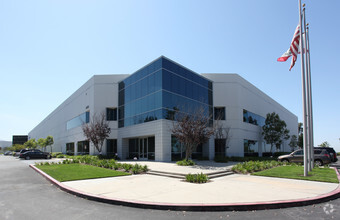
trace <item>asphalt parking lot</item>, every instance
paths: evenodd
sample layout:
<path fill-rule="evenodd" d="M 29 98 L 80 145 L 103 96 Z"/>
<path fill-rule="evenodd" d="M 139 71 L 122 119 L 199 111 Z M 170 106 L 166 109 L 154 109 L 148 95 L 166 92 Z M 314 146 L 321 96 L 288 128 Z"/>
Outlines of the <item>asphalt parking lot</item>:
<path fill-rule="evenodd" d="M 340 199 L 338 199 L 324 203 L 300 207 L 270 210 L 235 212 L 230 211 L 226 212 L 194 212 L 172 211 L 165 211 L 146 209 L 132 208 L 121 206 L 112 205 L 86 200 L 61 191 L 32 169 L 28 167 L 28 163 L 34 163 L 34 161 L 19 160 L 11 157 L 0 156 L 0 173 L 2 177 L 0 179 L 0 219 L 23 219 L 27 220 L 34 219 L 49 219 L 53 220 L 68 219 L 142 219 L 162 220 L 185 219 L 195 220 L 200 219 L 298 219 L 340 219 Z M 36 160 L 40 162 L 45 160 Z"/>

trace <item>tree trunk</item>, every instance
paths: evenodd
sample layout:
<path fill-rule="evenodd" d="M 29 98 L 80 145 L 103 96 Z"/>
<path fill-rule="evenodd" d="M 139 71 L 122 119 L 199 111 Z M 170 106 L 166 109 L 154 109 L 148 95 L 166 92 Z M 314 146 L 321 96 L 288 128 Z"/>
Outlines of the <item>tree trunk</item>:
<path fill-rule="evenodd" d="M 186 146 L 186 155 L 185 160 L 188 161 L 190 156 L 191 156 L 191 146 L 189 145 L 190 146 Z"/>
<path fill-rule="evenodd" d="M 273 144 L 271 144 L 270 153 L 273 154 L 272 150 L 273 148 Z"/>

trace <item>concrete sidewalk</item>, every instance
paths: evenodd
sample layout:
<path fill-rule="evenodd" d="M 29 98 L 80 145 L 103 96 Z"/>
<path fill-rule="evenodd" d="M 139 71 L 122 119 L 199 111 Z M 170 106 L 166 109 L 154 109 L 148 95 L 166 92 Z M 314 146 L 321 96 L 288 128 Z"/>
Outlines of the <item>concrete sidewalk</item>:
<path fill-rule="evenodd" d="M 91 196 L 98 201 L 116 201 L 111 203 L 118 204 L 120 200 L 123 205 L 129 205 L 138 204 L 137 207 L 144 203 L 148 207 L 180 207 L 181 210 L 193 210 L 189 207 L 202 207 L 197 210 L 207 210 L 203 207 L 216 207 L 208 210 L 227 210 L 229 207 L 237 210 L 237 207 L 250 208 L 255 206 L 264 208 L 283 207 L 282 204 L 286 204 L 286 206 L 303 205 L 318 200 L 323 200 L 331 196 L 338 195 L 340 191 L 338 185 L 339 184 L 278 178 L 262 177 L 236 174 L 228 176 L 217 178 L 205 184 L 195 184 L 172 178 L 144 174 L 128 176 L 74 181 L 58 183 L 61 188 L 65 187 L 69 192 L 72 191 L 76 194 L 85 197 Z M 217 165 L 210 162 L 206 162 L 195 167 L 181 167 L 171 163 L 147 162 L 137 162 L 141 164 L 147 164 L 150 169 L 165 170 L 169 172 L 196 173 L 202 173 L 212 172 L 217 170 L 231 168 L 226 164 L 221 164 Z"/>

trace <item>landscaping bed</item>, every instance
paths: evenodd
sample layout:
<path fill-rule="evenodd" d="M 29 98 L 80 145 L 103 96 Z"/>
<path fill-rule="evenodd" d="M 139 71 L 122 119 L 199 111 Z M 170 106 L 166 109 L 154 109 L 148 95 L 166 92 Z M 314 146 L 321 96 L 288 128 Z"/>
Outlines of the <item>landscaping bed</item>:
<path fill-rule="evenodd" d="M 91 179 L 98 178 L 111 177 L 131 175 L 130 173 L 102 168 L 78 163 L 73 163 L 71 164 L 62 164 L 40 165 L 36 165 L 37 169 L 38 168 L 60 182 L 76 180 Z"/>
<path fill-rule="evenodd" d="M 252 173 L 252 175 L 260 176 L 275 177 L 283 178 L 296 179 L 303 180 L 318 181 L 322 182 L 339 183 L 335 170 L 327 167 L 322 168 L 318 167 L 316 167 L 311 171 L 310 171 L 308 176 L 304 176 L 304 167 L 295 165 L 295 166 L 288 165 L 286 166 L 281 166 L 266 170 L 260 171 L 261 172 Z"/>
<path fill-rule="evenodd" d="M 101 159 L 97 156 L 86 155 L 82 156 L 67 156 L 67 159 L 64 160 L 57 163 L 51 162 L 50 164 L 49 162 L 37 163 L 35 166 L 59 181 L 65 181 L 97 178 L 108 177 L 121 176 L 125 175 L 145 173 L 148 171 L 148 167 L 145 165 L 134 164 L 120 163 L 113 159 Z M 62 154 L 57 156 L 63 156 Z"/>

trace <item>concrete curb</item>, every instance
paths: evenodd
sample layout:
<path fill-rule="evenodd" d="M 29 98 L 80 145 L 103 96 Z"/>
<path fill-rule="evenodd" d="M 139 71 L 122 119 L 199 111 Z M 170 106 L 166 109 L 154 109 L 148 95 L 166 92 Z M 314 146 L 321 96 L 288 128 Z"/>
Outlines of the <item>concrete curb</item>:
<path fill-rule="evenodd" d="M 131 200 L 125 200 L 110 198 L 103 196 L 99 196 L 92 194 L 84 192 L 71 188 L 56 180 L 33 165 L 29 165 L 29 166 L 48 180 L 62 190 L 79 197 L 94 201 L 117 205 L 121 205 L 131 207 L 147 209 L 169 210 L 184 211 L 243 211 L 256 210 L 273 209 L 293 207 L 303 206 L 325 202 L 335 199 L 340 197 L 340 185 L 334 190 L 328 193 L 320 195 L 315 197 L 303 199 L 290 200 L 272 201 L 268 202 L 248 203 L 232 203 L 210 204 L 183 204 L 161 203 L 143 202 Z M 340 175 L 337 169 L 333 168 L 336 171 L 339 182 L 340 182 Z"/>

